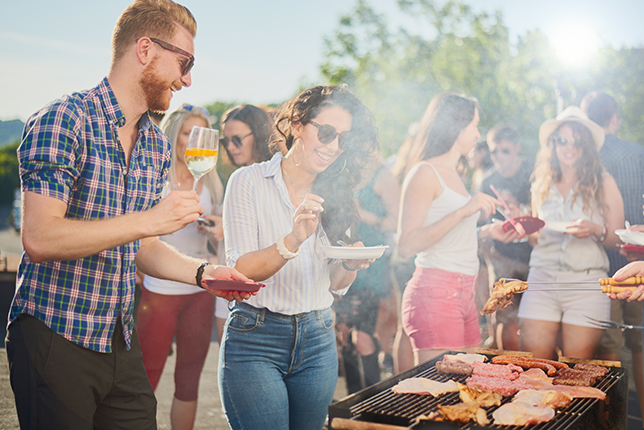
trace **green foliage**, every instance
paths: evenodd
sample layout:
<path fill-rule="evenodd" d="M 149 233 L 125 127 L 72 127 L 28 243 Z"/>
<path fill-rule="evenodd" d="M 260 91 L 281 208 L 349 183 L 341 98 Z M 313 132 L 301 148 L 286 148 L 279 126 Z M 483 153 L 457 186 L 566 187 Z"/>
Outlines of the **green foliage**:
<path fill-rule="evenodd" d="M 644 107 L 641 102 L 644 91 L 642 49 L 603 49 L 592 70 L 582 73 L 562 73 L 565 69 L 545 35 L 537 30 L 528 32 L 512 44 L 501 14 L 474 13 L 468 5 L 455 1 L 449 1 L 441 5 L 431 0 L 397 0 L 402 16 L 416 24 L 405 28 L 392 29 L 385 16 L 377 14 L 365 0 L 358 0 L 353 11 L 341 18 L 333 35 L 325 40 L 326 56 L 320 72 L 333 84 L 347 83 L 372 111 L 377 121 L 383 155 L 388 156 L 396 152 L 405 138 L 409 124 L 419 120 L 432 97 L 441 91 L 453 91 L 477 98 L 481 117 L 480 129 L 483 134 L 496 123 L 505 122 L 515 126 L 522 135 L 524 152 L 533 156 L 538 149 L 538 128 L 543 121 L 556 115 L 556 86 L 558 81 L 564 100 L 564 107 L 573 103 L 577 104 L 586 92 L 592 89 L 605 89 L 617 98 L 623 109 L 624 124 L 621 138 L 644 143 Z"/>
<path fill-rule="evenodd" d="M 24 123 L 17 119 L 16 120 L 4 121 L 0 120 L 0 147 L 12 143 L 16 140 L 20 140 L 21 134 L 24 127 Z"/>
<path fill-rule="evenodd" d="M 0 205 L 7 205 L 13 203 L 14 194 L 14 190 L 20 188 L 19 165 L 16 152 L 19 145 L 19 140 L 9 145 L 4 146 L 0 148 Z"/>

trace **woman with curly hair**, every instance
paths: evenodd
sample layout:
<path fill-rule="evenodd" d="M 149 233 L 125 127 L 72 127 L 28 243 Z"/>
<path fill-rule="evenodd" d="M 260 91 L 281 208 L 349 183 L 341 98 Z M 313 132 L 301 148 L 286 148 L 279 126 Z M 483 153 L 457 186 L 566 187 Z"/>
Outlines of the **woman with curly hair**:
<path fill-rule="evenodd" d="M 354 281 L 357 270 L 367 268 L 371 260 L 326 260 L 322 247 L 339 241 L 355 242 L 347 232 L 354 232 L 359 218 L 353 197 L 354 189 L 361 179 L 360 171 L 377 147 L 377 136 L 371 113 L 353 94 L 343 87 L 318 86 L 306 90 L 284 105 L 275 122 L 279 138 L 275 145 L 286 149 L 285 153 L 277 152 L 270 161 L 240 168 L 230 176 L 224 201 L 224 230 L 227 264 L 267 286 L 248 300 L 234 305 L 227 321 L 220 352 L 219 386 L 224 409 L 231 429 L 279 428 L 284 429 L 322 429 L 336 385 L 338 362 L 331 305 L 334 301 L 332 291 L 344 290 Z"/>
<path fill-rule="evenodd" d="M 560 330 L 562 335 L 563 356 L 593 359 L 603 331 L 588 323 L 588 317 L 610 320 L 609 298 L 600 292 L 576 291 L 557 282 L 584 281 L 596 284 L 599 278 L 606 277 L 609 264 L 604 247 L 614 248 L 619 241 L 614 231 L 623 225 L 624 218 L 622 197 L 612 176 L 605 171 L 598 154 L 604 140 L 602 128 L 588 119 L 578 107 L 570 106 L 554 119 L 545 121 L 539 129 L 540 148 L 533 176 L 532 205 L 534 214 L 546 222 L 544 229 L 529 238 L 533 248 L 527 282 L 546 282 L 540 289 L 550 288 L 554 291 L 527 291 L 523 296 L 519 309 L 521 350 L 533 352 L 536 357 L 552 359 L 556 358 L 556 343 Z"/>

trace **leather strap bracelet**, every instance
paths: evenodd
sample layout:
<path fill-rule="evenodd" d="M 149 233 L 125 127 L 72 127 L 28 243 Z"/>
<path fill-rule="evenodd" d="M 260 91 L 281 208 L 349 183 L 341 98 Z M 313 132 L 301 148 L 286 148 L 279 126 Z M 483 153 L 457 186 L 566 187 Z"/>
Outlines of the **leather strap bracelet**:
<path fill-rule="evenodd" d="M 292 252 L 288 250 L 288 249 L 285 245 L 284 240 L 286 236 L 286 234 L 279 237 L 276 243 L 277 249 L 280 254 L 284 259 L 289 260 L 294 258 L 300 255 L 301 249 L 299 246 L 296 252 Z"/>
<path fill-rule="evenodd" d="M 198 268 L 196 274 L 195 278 L 196 280 L 196 285 L 200 288 L 205 289 L 202 285 L 202 277 L 206 266 L 210 264 L 209 262 L 202 262 Z"/>

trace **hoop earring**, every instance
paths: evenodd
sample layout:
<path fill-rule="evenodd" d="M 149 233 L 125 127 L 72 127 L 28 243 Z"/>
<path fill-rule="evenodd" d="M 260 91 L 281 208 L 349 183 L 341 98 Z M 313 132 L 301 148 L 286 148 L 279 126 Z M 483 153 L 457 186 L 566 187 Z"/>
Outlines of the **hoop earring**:
<path fill-rule="evenodd" d="M 327 177 L 335 177 L 340 175 L 344 170 L 346 166 L 347 162 L 346 158 L 345 157 L 343 167 L 341 168 L 339 172 L 333 175 L 327 175 Z"/>
<path fill-rule="evenodd" d="M 301 159 L 299 163 L 296 163 L 294 159 L 295 150 L 293 150 L 293 157 L 292 159 L 295 166 L 298 167 L 300 166 L 303 160 L 303 147 L 302 150 L 302 155 Z M 301 139 L 300 138 L 296 138 L 294 145 L 295 146 L 297 145 L 297 141 L 300 140 L 301 142 Z"/>

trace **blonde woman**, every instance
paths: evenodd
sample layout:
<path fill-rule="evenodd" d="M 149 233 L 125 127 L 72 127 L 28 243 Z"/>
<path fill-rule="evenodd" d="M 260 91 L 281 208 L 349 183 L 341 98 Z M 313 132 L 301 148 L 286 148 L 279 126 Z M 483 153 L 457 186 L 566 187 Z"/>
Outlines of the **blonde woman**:
<path fill-rule="evenodd" d="M 175 337 L 176 343 L 175 391 L 171 411 L 172 429 L 192 429 L 196 414 L 199 380 L 210 344 L 213 320 L 215 297 L 201 288 L 177 282 L 164 280 L 149 276 L 144 276 L 142 294 L 137 315 L 137 325 L 142 349 L 144 366 L 153 389 L 157 386 Z M 211 127 L 208 111 L 203 108 L 185 104 L 164 118 L 160 127 L 171 141 L 172 161 L 163 195 L 175 190 L 192 191 L 194 179 L 184 160 L 184 152 L 193 126 Z M 207 260 L 211 258 L 206 241 L 211 240 L 211 249 L 218 250 L 219 246 L 208 228 L 192 223 L 176 232 L 159 238 L 187 255 Z M 223 187 L 215 169 L 200 179 L 196 191 L 207 214 L 220 216 L 223 194 Z M 223 258 L 223 249 L 219 253 Z"/>

